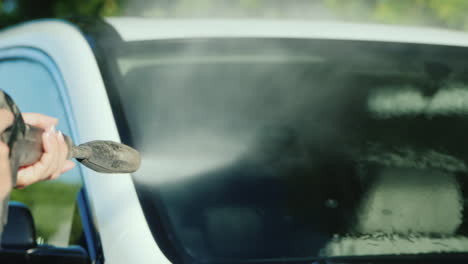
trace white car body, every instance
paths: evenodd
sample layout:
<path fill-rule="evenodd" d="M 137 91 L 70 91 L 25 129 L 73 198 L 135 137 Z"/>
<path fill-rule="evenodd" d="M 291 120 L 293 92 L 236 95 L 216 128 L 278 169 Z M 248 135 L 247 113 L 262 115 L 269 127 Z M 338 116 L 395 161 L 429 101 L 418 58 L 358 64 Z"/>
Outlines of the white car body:
<path fill-rule="evenodd" d="M 0 58 L 20 56 L 39 61 L 51 68 L 56 79 L 62 83 L 61 92 L 63 99 L 70 104 L 66 108 L 75 133 L 71 135 L 76 143 L 80 143 L 98 139 L 119 141 L 119 136 L 97 61 L 89 44 L 78 28 L 67 22 L 56 20 L 42 20 L 23 24 L 3 31 L 0 35 Z M 468 34 L 447 30 L 407 27 L 300 21 L 258 20 L 165 20 L 130 18 L 108 18 L 107 22 L 112 25 L 125 41 L 196 38 L 270 38 L 330 39 L 429 44 L 468 47 Z M 143 213 L 130 175 L 111 175 L 99 174 L 83 167 L 84 175 L 84 185 L 90 201 L 93 215 L 101 240 L 106 263 L 116 264 L 121 263 L 169 263 L 153 238 Z"/>

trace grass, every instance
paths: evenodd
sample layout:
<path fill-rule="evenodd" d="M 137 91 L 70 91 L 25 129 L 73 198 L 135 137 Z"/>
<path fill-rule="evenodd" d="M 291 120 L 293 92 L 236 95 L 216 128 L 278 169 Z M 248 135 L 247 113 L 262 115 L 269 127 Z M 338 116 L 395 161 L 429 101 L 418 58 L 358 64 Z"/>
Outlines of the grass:
<path fill-rule="evenodd" d="M 46 243 L 49 239 L 58 229 L 61 224 L 72 221 L 74 207 L 77 194 L 82 185 L 78 184 L 70 184 L 58 181 L 48 181 L 37 183 L 21 190 L 13 190 L 11 196 L 11 200 L 22 202 L 28 206 L 32 213 L 35 222 L 37 238 L 43 238 Z"/>

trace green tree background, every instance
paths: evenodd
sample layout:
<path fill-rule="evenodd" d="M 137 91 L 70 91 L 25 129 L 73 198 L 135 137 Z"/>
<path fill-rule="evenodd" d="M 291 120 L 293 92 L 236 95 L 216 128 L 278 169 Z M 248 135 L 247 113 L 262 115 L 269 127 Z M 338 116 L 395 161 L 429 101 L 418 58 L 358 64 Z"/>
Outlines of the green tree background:
<path fill-rule="evenodd" d="M 119 15 L 165 17 L 260 17 L 283 18 L 316 19 L 327 19 L 360 22 L 371 22 L 395 24 L 420 25 L 442 27 L 463 30 L 468 30 L 468 1 L 464 0 L 43 0 L 39 1 L 21 0 L 2 0 L 0 7 L 0 24 L 4 26 L 32 19 L 48 17 L 57 17 L 61 18 L 80 15 L 93 16 L 112 16 Z"/>

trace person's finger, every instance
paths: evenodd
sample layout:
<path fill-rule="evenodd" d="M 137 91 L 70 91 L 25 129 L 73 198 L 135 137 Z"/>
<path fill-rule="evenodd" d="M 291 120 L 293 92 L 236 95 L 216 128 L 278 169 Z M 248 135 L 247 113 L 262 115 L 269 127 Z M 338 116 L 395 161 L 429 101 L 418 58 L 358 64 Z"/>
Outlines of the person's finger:
<path fill-rule="evenodd" d="M 76 165 L 73 161 L 69 160 L 66 160 L 61 172 L 62 173 L 64 173 L 74 168 Z"/>
<path fill-rule="evenodd" d="M 0 109 L 0 133 L 1 133 L 13 123 L 14 117 L 12 113 L 9 110 L 5 109 Z"/>
<path fill-rule="evenodd" d="M 16 188 L 22 188 L 24 187 L 45 179 L 50 176 L 50 172 L 53 170 L 52 166 L 56 161 L 57 156 L 53 154 L 56 152 L 56 142 L 54 142 L 54 131 L 52 127 L 44 131 L 42 138 L 43 142 L 44 152 L 40 160 L 33 165 L 19 170 L 17 179 Z"/>
<path fill-rule="evenodd" d="M 39 178 L 46 173 L 47 169 L 47 167 L 41 162 L 37 162 L 34 166 L 30 166 L 25 168 L 20 169 L 17 174 L 17 180 L 15 188 L 20 189 L 32 184 L 38 181 L 38 177 Z"/>
<path fill-rule="evenodd" d="M 44 134 L 50 134 L 47 136 L 45 136 L 47 141 L 44 145 L 44 152 L 43 156 L 47 154 L 47 155 L 51 155 L 45 164 L 45 166 L 48 168 L 45 174 L 46 175 L 41 175 L 41 180 L 46 179 L 51 176 L 58 170 L 59 162 L 59 144 L 57 136 L 57 132 L 56 132 L 54 127 L 50 127 Z"/>
<path fill-rule="evenodd" d="M 57 163 L 57 167 L 53 173 L 51 174 L 50 179 L 55 179 L 59 177 L 64 166 L 68 153 L 68 148 L 63 136 L 63 135 L 60 130 L 57 134 L 58 149 L 57 156 L 58 156 Z"/>
<path fill-rule="evenodd" d="M 58 119 L 41 114 L 35 113 L 23 113 L 22 115 L 25 122 L 27 124 L 45 129 L 46 129 L 52 126 L 56 126 L 58 123 Z"/>

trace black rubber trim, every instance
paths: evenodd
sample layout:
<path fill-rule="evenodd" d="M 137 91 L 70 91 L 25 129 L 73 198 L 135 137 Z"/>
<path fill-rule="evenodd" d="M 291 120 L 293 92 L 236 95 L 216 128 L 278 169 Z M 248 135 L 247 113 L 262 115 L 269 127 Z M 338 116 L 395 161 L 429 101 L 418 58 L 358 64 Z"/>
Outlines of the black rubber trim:
<path fill-rule="evenodd" d="M 82 187 L 78 194 L 77 199 L 77 204 L 82 223 L 83 231 L 85 235 L 86 243 L 89 256 L 93 263 L 100 264 L 104 263 L 104 258 L 101 241 L 97 231 L 97 229 L 91 216 L 91 212 L 85 191 Z"/>
<path fill-rule="evenodd" d="M 101 19 L 93 18 L 81 18 L 70 19 L 71 22 L 80 28 L 89 44 L 96 58 L 109 100 L 117 127 L 119 132 L 121 141 L 125 144 L 132 146 L 131 138 L 131 132 L 128 125 L 127 118 L 123 109 L 121 97 L 117 88 L 117 87 L 123 83 L 123 79 L 118 66 L 116 58 L 117 51 L 123 43 L 122 39 L 115 29 Z"/>

